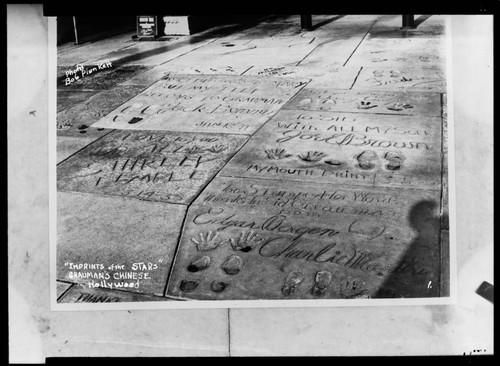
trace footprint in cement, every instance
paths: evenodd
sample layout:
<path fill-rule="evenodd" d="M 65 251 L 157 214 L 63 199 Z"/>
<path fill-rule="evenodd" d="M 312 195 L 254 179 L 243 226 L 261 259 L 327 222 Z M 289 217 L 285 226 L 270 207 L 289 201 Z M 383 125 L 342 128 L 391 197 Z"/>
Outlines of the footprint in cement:
<path fill-rule="evenodd" d="M 394 152 L 387 152 L 384 157 L 385 159 L 389 161 L 389 163 L 385 166 L 387 170 L 396 171 L 396 170 L 400 170 L 402 165 L 402 158 L 398 153 Z"/>
<path fill-rule="evenodd" d="M 332 280 L 332 273 L 327 271 L 320 271 L 316 273 L 315 279 L 315 283 L 311 291 L 312 295 L 316 296 L 320 296 L 324 294 L 326 290 L 327 286 L 328 287 Z"/>
<path fill-rule="evenodd" d="M 197 272 L 205 269 L 209 267 L 210 265 L 210 257 L 206 256 L 203 256 L 198 259 L 192 262 L 187 268 L 188 271 L 193 272 Z"/>
<path fill-rule="evenodd" d="M 341 161 L 333 159 L 327 159 L 329 160 L 325 160 L 324 163 L 330 165 L 330 166 L 339 168 L 341 167 L 343 163 Z"/>
<path fill-rule="evenodd" d="M 199 281 L 193 280 L 182 280 L 180 284 L 180 287 L 181 291 L 186 292 L 191 292 L 195 290 L 198 286 L 199 285 Z"/>
<path fill-rule="evenodd" d="M 369 170 L 373 169 L 375 165 L 371 162 L 378 157 L 377 156 L 375 152 L 371 151 L 364 151 L 356 157 L 357 160 L 359 164 L 358 165 L 359 168 L 365 170 Z"/>
<path fill-rule="evenodd" d="M 242 264 L 242 260 L 239 256 L 235 255 L 230 255 L 226 260 L 222 266 L 222 269 L 229 275 L 235 275 L 240 272 Z"/>
<path fill-rule="evenodd" d="M 303 272 L 297 271 L 291 271 L 293 272 L 289 273 L 285 280 L 284 284 L 282 288 L 282 292 L 284 296 L 290 296 L 295 290 L 298 285 L 304 280 L 305 276 Z"/>
<path fill-rule="evenodd" d="M 224 291 L 229 285 L 228 283 L 221 281 L 214 280 L 211 284 L 211 289 L 213 292 L 220 293 Z"/>
<path fill-rule="evenodd" d="M 134 117 L 127 123 L 130 124 L 134 124 L 139 122 L 143 119 L 138 117 Z"/>

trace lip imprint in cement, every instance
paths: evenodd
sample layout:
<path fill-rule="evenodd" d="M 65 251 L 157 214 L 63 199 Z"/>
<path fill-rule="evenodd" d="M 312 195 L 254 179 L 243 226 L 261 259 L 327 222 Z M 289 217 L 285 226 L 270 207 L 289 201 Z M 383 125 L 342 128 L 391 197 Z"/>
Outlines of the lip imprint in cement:
<path fill-rule="evenodd" d="M 282 290 L 282 294 L 285 296 L 290 296 L 295 290 L 298 285 L 304 280 L 305 276 L 303 272 L 297 271 L 292 271 L 286 278 Z"/>

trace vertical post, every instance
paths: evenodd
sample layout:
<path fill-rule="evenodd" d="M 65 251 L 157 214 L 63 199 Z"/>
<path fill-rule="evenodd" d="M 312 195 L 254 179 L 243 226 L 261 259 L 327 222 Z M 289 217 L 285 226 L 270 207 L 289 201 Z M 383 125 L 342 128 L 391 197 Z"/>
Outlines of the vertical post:
<path fill-rule="evenodd" d="M 312 15 L 310 14 L 302 14 L 300 15 L 301 19 L 301 28 L 305 30 L 312 30 Z"/>
<path fill-rule="evenodd" d="M 414 15 L 404 14 L 402 16 L 402 27 L 407 29 L 411 28 L 415 28 Z"/>
<path fill-rule="evenodd" d="M 74 28 L 75 40 L 76 44 L 79 44 L 78 41 L 77 27 L 76 24 L 76 18 L 77 17 L 73 16 L 73 22 Z"/>

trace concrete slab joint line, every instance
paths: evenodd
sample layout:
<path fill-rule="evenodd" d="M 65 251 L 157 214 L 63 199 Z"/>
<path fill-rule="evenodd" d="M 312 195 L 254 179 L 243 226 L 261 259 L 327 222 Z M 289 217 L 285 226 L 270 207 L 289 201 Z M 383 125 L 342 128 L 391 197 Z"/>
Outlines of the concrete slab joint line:
<path fill-rule="evenodd" d="M 344 66 L 346 65 L 352 56 L 356 51 L 361 44 L 369 33 L 377 21 L 378 20 L 375 20 L 368 31 L 366 33 L 363 37 L 359 43 L 347 59 L 343 65 Z"/>

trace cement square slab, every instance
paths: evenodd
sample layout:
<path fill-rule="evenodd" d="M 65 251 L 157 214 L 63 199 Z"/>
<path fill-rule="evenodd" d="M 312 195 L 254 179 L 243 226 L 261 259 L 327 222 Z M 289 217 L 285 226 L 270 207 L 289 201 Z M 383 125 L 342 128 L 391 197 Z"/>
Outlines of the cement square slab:
<path fill-rule="evenodd" d="M 317 88 L 304 88 L 285 105 L 283 109 L 326 111 L 380 114 L 414 115 L 423 116 L 441 116 L 441 97 L 439 93 L 374 91 L 356 90 L 340 90 Z"/>
<path fill-rule="evenodd" d="M 144 200 L 188 204 L 249 137 L 242 135 L 189 133 L 154 131 L 131 131 L 115 130 L 75 154 L 57 166 L 58 190 L 133 197 Z"/>
<path fill-rule="evenodd" d="M 264 125 L 229 162 L 218 175 L 227 176 L 295 180 L 307 182 L 322 182 L 368 186 L 384 186 L 441 190 L 441 118 L 426 116 L 403 116 L 286 110 L 282 110 Z"/>
<path fill-rule="evenodd" d="M 325 299 L 382 297 L 439 297 L 439 192 L 433 191 L 371 188 L 315 183 L 251 179 L 216 177 L 189 208 L 172 272 L 167 287 L 167 294 L 181 298 L 205 300 L 290 299 Z"/>
<path fill-rule="evenodd" d="M 58 113 L 56 118 L 57 124 L 57 128 L 59 135 L 70 136 L 80 136 L 83 130 L 87 132 L 87 128 L 113 110 L 138 94 L 145 89 L 145 86 L 135 85 L 121 85 L 94 95 L 84 102 L 75 105 Z"/>
<path fill-rule="evenodd" d="M 174 257 L 181 226 L 186 209 L 184 205 L 173 205 L 120 198 L 76 193 L 58 192 L 57 201 L 57 244 L 56 249 L 57 279 L 81 284 L 89 288 L 119 289 L 132 292 L 148 294 L 163 295 L 168 274 Z"/>
<path fill-rule="evenodd" d="M 239 134 L 250 134 L 254 132 L 271 116 L 276 112 L 310 80 L 304 80 L 273 78 L 263 78 L 246 76 L 198 75 L 177 75 L 171 74 L 153 85 L 97 122 L 92 127 L 120 129 L 230 133 Z"/>
<path fill-rule="evenodd" d="M 105 303 L 128 302 L 141 302 L 164 301 L 169 301 L 169 298 L 161 296 L 154 296 L 134 293 L 115 290 L 111 290 L 99 288 L 88 288 L 80 285 L 76 285 L 72 289 L 65 293 L 63 297 L 58 300 L 58 303 Z"/>
<path fill-rule="evenodd" d="M 362 89 L 369 90 L 380 90 L 403 91 L 442 92 L 446 92 L 446 76 L 444 72 L 439 69 L 405 68 L 381 68 L 363 67 L 360 72 L 352 88 L 354 90 L 358 90 Z"/>

